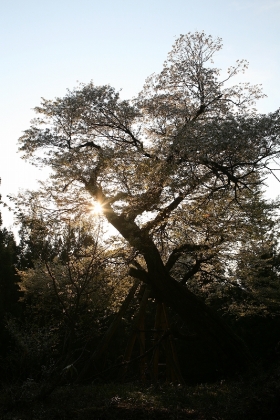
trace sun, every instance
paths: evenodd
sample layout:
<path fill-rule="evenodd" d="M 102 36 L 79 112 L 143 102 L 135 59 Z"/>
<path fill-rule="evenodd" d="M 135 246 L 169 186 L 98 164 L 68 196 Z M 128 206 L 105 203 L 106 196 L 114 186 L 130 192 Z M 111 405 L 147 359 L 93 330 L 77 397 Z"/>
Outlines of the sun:
<path fill-rule="evenodd" d="M 101 215 L 103 212 L 103 208 L 102 204 L 98 202 L 95 202 L 91 204 L 91 213 L 94 215 Z"/>
<path fill-rule="evenodd" d="M 88 202 L 86 207 L 87 211 L 89 217 L 93 217 L 97 223 L 101 223 L 102 229 L 102 241 L 104 238 L 104 240 L 108 239 L 108 238 L 119 234 L 117 230 L 106 220 L 106 216 L 102 217 L 104 214 L 104 207 L 100 202 L 96 201 L 90 201 L 92 202 Z"/>

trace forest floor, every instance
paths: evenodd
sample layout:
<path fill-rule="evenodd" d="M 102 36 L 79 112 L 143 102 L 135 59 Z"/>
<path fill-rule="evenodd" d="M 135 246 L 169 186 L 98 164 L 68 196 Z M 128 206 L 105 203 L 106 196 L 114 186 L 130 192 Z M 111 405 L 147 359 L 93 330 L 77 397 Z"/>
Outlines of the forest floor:
<path fill-rule="evenodd" d="M 20 385 L 6 385 L 2 389 L 0 396 L 0 420 L 131 420 L 149 419 L 166 420 L 179 420 L 183 419 L 210 420 L 280 420 L 280 362 L 265 371 L 257 372 L 232 380 L 222 380 L 214 383 L 200 384 L 193 386 L 187 386 L 168 384 L 154 385 L 150 386 L 137 383 L 121 384 L 112 383 L 108 384 L 74 385 L 66 385 L 57 387 L 48 397 L 43 399 L 37 398 L 40 385 L 30 380 Z"/>

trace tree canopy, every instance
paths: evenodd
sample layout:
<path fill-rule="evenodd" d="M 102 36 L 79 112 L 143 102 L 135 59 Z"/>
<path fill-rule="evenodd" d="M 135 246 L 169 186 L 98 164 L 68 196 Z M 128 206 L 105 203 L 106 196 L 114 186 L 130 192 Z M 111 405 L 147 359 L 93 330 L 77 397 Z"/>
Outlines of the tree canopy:
<path fill-rule="evenodd" d="M 206 337 L 207 345 L 217 348 L 222 360 L 232 360 L 233 365 L 247 358 L 243 345 L 214 312 L 210 309 L 188 289 L 188 282 L 199 270 L 207 271 L 212 260 L 224 262 L 218 271 L 225 279 L 225 271 L 233 246 L 237 244 L 250 217 L 251 203 L 258 200 L 265 177 L 273 170 L 271 163 L 280 156 L 280 110 L 267 115 L 259 115 L 254 107 L 255 101 L 263 96 L 260 86 L 247 84 L 232 85 L 232 77 L 247 69 L 247 62 L 243 60 L 228 68 L 226 75 L 214 66 L 213 57 L 222 47 L 221 40 L 197 32 L 179 36 L 164 64 L 162 71 L 149 77 L 139 95 L 131 100 L 124 100 L 112 86 L 96 86 L 92 83 L 80 85 L 61 98 L 50 100 L 42 99 L 42 104 L 34 109 L 38 115 L 20 139 L 20 149 L 26 158 L 39 165 L 51 167 L 53 173 L 38 193 L 30 193 L 30 203 L 38 201 L 45 212 L 55 218 L 59 212 L 65 218 L 72 218 L 88 212 L 93 201 L 101 204 L 103 213 L 102 217 L 118 231 L 130 250 L 130 275 L 150 285 L 156 298 L 165 302 L 177 312 L 195 333 Z"/>

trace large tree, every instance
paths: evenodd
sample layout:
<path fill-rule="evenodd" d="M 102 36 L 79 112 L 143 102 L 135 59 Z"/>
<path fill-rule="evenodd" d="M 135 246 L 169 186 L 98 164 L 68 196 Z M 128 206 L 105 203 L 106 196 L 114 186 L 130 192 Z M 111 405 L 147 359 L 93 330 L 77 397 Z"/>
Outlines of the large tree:
<path fill-rule="evenodd" d="M 213 258 L 225 245 L 231 246 L 229 226 L 237 225 L 240 215 L 252 197 L 259 192 L 264 175 L 270 170 L 269 161 L 279 155 L 279 111 L 268 115 L 258 115 L 253 107 L 256 99 L 263 97 L 260 88 L 249 84 L 232 85 L 231 78 L 246 69 L 247 61 L 238 61 L 223 78 L 213 64 L 213 55 L 222 48 L 221 39 L 215 39 L 202 33 L 180 35 L 170 52 L 161 72 L 148 78 L 142 91 L 135 100 L 125 100 L 110 86 L 81 85 L 61 98 L 45 100 L 35 110 L 39 115 L 20 139 L 21 149 L 27 158 L 52 169 L 52 175 L 40 192 L 48 200 L 53 199 L 57 209 L 73 214 L 78 209 L 86 208 L 91 199 L 102 204 L 104 218 L 117 230 L 131 248 L 134 256 L 130 270 L 131 275 L 151 285 L 154 295 L 165 302 L 179 314 L 193 333 L 204 337 L 205 345 L 213 349 L 226 366 L 247 363 L 247 355 L 242 343 L 228 328 L 221 319 L 186 287 L 187 280 L 205 260 Z M 186 265 L 186 270 L 178 282 L 171 274 L 179 260 L 189 261 L 195 250 L 197 255 L 192 266 Z M 215 217 L 215 230 L 209 224 L 210 218 Z"/>

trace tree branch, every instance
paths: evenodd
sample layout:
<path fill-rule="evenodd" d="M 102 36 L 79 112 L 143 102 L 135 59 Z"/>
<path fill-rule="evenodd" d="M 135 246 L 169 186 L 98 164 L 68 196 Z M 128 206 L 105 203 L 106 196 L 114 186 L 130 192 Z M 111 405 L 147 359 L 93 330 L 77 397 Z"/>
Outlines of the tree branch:
<path fill-rule="evenodd" d="M 201 244 L 201 245 L 185 243 L 179 247 L 175 248 L 170 255 L 165 265 L 165 267 L 168 271 L 169 272 L 180 257 L 184 252 L 186 252 L 190 253 L 196 251 L 206 250 L 209 249 L 209 245 Z"/>
<path fill-rule="evenodd" d="M 172 203 L 171 203 L 157 214 L 157 216 L 152 220 L 148 222 L 143 226 L 142 230 L 149 231 L 160 223 L 164 221 L 169 216 L 172 211 L 176 209 L 183 200 L 184 199 L 184 195 L 183 194 L 179 194 L 179 196 L 174 199 Z"/>
<path fill-rule="evenodd" d="M 79 148 L 90 147 L 98 149 L 101 149 L 101 146 L 98 145 L 93 142 L 94 141 L 91 141 L 87 142 L 76 147 Z"/>

